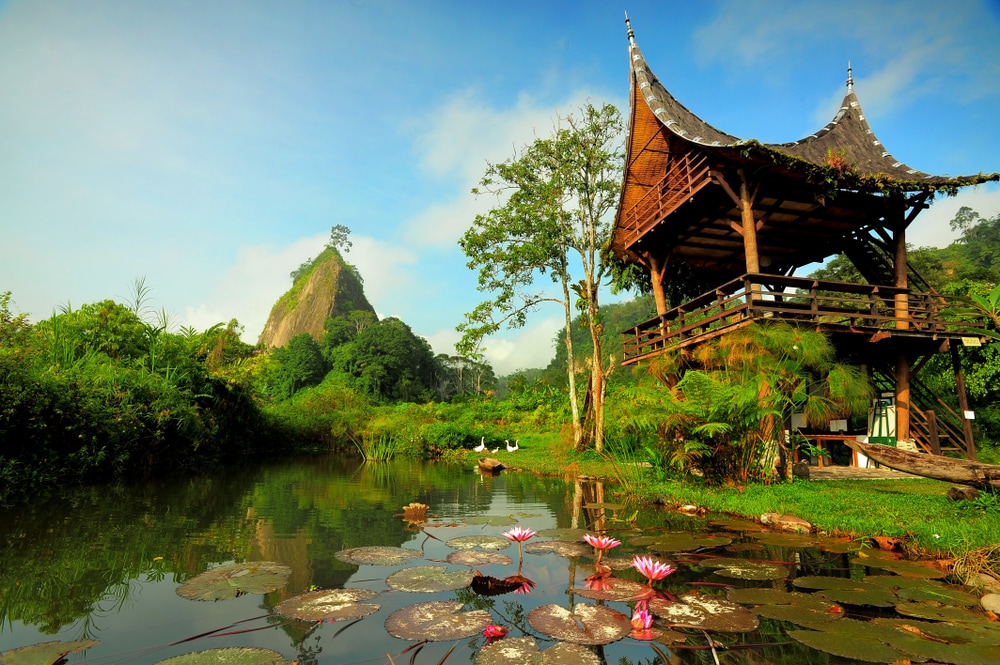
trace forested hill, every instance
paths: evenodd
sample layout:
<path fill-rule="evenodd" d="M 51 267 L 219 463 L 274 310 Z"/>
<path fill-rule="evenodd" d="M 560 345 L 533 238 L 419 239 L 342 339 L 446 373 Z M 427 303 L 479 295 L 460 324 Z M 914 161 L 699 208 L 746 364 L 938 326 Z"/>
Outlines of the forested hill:
<path fill-rule="evenodd" d="M 327 246 L 319 256 L 306 262 L 292 274 L 294 282 L 291 288 L 274 305 L 259 340 L 259 346 L 269 348 L 286 346 L 290 340 L 300 334 L 307 333 L 317 341 L 322 337 L 327 319 L 345 316 L 356 310 L 376 314 L 374 309 L 365 296 L 362 282 L 354 267 L 347 263 L 335 247 Z"/>

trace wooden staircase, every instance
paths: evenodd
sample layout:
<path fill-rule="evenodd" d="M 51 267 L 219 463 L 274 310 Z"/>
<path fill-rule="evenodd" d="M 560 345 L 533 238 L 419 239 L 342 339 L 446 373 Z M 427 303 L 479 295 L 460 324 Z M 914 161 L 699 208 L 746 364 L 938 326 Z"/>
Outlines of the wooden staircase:
<path fill-rule="evenodd" d="M 971 459 L 965 438 L 962 418 L 954 408 L 936 395 L 914 376 L 910 378 L 910 435 L 921 452 L 937 455 L 947 454 Z M 884 366 L 870 368 L 877 395 L 886 392 L 895 392 L 895 378 L 891 368 Z"/>

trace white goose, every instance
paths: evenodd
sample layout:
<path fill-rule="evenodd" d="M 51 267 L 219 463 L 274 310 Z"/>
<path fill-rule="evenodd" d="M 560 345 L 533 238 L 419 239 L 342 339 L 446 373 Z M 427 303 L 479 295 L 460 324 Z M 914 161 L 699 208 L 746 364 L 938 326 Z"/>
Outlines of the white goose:
<path fill-rule="evenodd" d="M 518 438 L 513 446 L 509 443 L 509 440 L 505 440 L 506 446 L 508 452 L 513 452 L 518 450 L 519 449 L 519 445 L 518 444 L 519 440 Z"/>
<path fill-rule="evenodd" d="M 482 437 L 480 445 L 475 447 L 473 450 L 476 452 L 482 452 L 486 449 L 485 442 L 485 437 Z"/>

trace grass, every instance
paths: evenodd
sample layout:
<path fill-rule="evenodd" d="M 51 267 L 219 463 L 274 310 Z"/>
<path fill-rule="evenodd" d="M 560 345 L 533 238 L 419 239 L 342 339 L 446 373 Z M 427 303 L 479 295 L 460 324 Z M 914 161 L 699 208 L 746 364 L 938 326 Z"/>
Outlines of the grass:
<path fill-rule="evenodd" d="M 353 443 L 362 455 L 365 462 L 374 462 L 387 461 L 393 458 L 397 450 L 398 444 L 397 439 L 393 436 L 386 434 L 375 435 L 366 433 L 360 440 L 352 438 Z"/>
<path fill-rule="evenodd" d="M 671 506 L 693 504 L 718 512 L 753 518 L 769 511 L 798 516 L 810 522 L 820 531 L 855 538 L 883 535 L 903 538 L 912 553 L 926 557 L 963 559 L 972 552 L 1000 544 L 1000 500 L 989 494 L 977 501 L 952 501 L 945 496 L 951 484 L 928 479 L 884 480 L 832 480 L 712 487 L 694 480 L 657 480 L 653 470 L 606 459 L 592 451 L 577 453 L 554 434 L 539 433 L 530 438 L 522 438 L 520 450 L 514 453 L 499 452 L 495 456 L 511 468 L 549 475 L 585 475 L 613 479 L 625 468 L 625 482 L 618 491 L 629 498 Z M 467 454 L 470 460 L 479 455 L 471 451 Z"/>

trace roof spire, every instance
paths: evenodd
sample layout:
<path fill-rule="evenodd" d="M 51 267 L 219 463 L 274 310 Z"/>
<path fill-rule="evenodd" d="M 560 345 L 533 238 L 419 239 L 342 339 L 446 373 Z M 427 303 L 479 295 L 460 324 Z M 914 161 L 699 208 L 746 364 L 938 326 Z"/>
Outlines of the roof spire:
<path fill-rule="evenodd" d="M 848 92 L 853 92 L 853 86 L 854 82 L 853 78 L 852 69 L 850 61 L 849 60 L 848 67 L 848 71 L 847 84 Z"/>
<path fill-rule="evenodd" d="M 635 42 L 634 41 L 634 34 L 626 10 L 625 15 L 625 19 L 627 30 L 627 34 L 630 44 L 634 46 Z"/>

